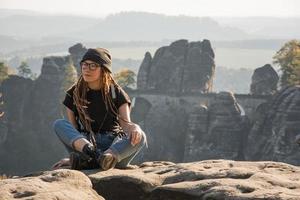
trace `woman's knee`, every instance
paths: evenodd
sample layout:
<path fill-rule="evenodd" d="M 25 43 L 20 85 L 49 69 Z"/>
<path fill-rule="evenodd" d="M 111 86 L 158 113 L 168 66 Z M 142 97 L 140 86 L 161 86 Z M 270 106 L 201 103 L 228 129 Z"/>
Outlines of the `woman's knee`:
<path fill-rule="evenodd" d="M 146 145 L 147 143 L 147 138 L 144 132 L 142 132 L 141 137 L 141 141 L 140 139 L 139 145 L 142 147 Z"/>
<path fill-rule="evenodd" d="M 56 120 L 55 120 L 53 124 L 53 128 L 55 132 L 56 133 L 58 133 L 61 129 L 62 131 L 63 127 L 67 124 L 65 123 L 68 123 L 68 121 L 64 119 L 58 119 Z"/>

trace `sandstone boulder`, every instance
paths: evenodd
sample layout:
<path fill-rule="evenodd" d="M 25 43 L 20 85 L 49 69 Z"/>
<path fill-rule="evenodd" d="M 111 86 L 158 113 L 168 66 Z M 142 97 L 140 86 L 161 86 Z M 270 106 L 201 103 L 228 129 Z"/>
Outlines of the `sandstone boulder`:
<path fill-rule="evenodd" d="M 62 170 L 41 172 L 35 176 L 25 177 L 19 178 L 7 179 L 0 181 L 0 199 L 3 200 L 24 199 L 41 200 L 51 200 L 55 199 L 64 200 L 80 200 L 84 199 L 89 200 L 105 200 L 100 196 L 92 189 L 92 185 L 90 179 L 80 171 L 60 169 Z"/>
<path fill-rule="evenodd" d="M 202 42 L 189 42 L 186 40 L 178 40 L 167 46 L 162 47 L 157 50 L 153 58 L 152 58 L 150 53 L 146 53 L 138 73 L 137 80 L 137 89 L 144 91 L 153 90 L 158 92 L 167 93 L 196 92 L 201 92 L 206 93 L 212 91 L 212 80 L 213 80 L 215 64 L 214 63 L 214 54 L 209 40 L 205 40 Z"/>
<path fill-rule="evenodd" d="M 277 85 L 279 78 L 278 74 L 270 64 L 267 64 L 257 69 L 256 68 L 252 76 L 252 80 L 250 88 L 250 93 L 256 95 L 265 95 L 274 94 L 277 90 Z"/>

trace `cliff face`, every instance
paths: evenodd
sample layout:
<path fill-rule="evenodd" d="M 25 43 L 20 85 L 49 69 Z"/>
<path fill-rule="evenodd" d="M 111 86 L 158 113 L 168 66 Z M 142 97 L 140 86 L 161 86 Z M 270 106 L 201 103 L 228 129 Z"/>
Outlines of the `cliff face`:
<path fill-rule="evenodd" d="M 201 92 L 206 93 L 212 91 L 212 81 L 215 69 L 214 58 L 214 53 L 208 40 L 204 40 L 203 42 L 189 42 L 186 40 L 179 40 L 174 42 L 169 46 L 162 47 L 157 50 L 153 58 L 152 58 L 150 53 L 147 52 L 139 70 L 137 81 L 137 88 L 142 91 L 153 90 L 160 92 L 169 92 L 173 93 L 190 92 Z"/>
<path fill-rule="evenodd" d="M 69 56 L 65 57 L 50 57 L 44 58 L 41 74 L 35 81 L 16 76 L 12 76 L 1 84 L 1 90 L 3 94 L 4 107 L 3 107 L 5 114 L 1 120 L 1 126 L 6 130 L 7 136 L 0 147 L 0 169 L 9 174 L 17 173 L 24 173 L 32 170 L 45 169 L 49 168 L 53 162 L 60 158 L 65 151 L 53 132 L 52 124 L 55 119 L 62 117 L 61 102 L 63 93 L 62 89 L 65 73 L 65 69 L 72 64 Z M 22 165 L 22 171 L 20 171 L 20 162 Z"/>
<path fill-rule="evenodd" d="M 151 107 L 151 108 L 145 117 L 142 126 L 145 130 L 147 135 L 149 148 L 145 151 L 144 156 L 144 160 L 167 160 L 175 162 L 182 162 L 184 156 L 184 152 L 185 146 L 184 146 L 186 134 L 188 112 L 187 114 L 185 107 L 184 102 L 180 103 L 166 98 L 165 101 Z"/>
<path fill-rule="evenodd" d="M 247 127 L 245 119 L 241 114 L 240 106 L 232 93 L 228 92 L 222 92 L 218 94 L 208 107 L 201 106 L 189 115 L 189 124 L 187 138 L 185 146 L 186 148 L 184 159 L 186 161 L 211 159 L 218 158 L 222 158 L 240 160 L 244 160 L 243 150 L 245 134 L 245 127 Z"/>
<path fill-rule="evenodd" d="M 257 117 L 251 130 L 248 138 L 247 155 L 247 159 L 270 160 L 281 161 L 294 164 L 298 164 L 300 163 L 299 159 L 300 155 L 299 147 L 296 142 L 296 138 L 300 133 L 300 85 L 295 87 L 288 87 L 284 88 L 277 93 L 270 102 L 267 103 L 260 106 L 257 111 Z"/>
<path fill-rule="evenodd" d="M 157 97 L 149 95 L 144 95 L 143 101 L 136 101 L 136 105 L 133 109 L 133 119 L 141 118 L 140 124 L 148 135 L 149 143 L 149 149 L 144 154 L 145 160 L 168 160 L 178 162 L 220 158 L 224 159 L 245 160 L 272 160 L 285 162 L 293 164 L 300 164 L 299 156 L 300 150 L 296 140 L 300 133 L 299 86 L 296 86 L 283 89 L 267 100 L 266 98 L 264 103 L 258 104 L 257 108 L 251 112 L 251 118 L 232 93 L 228 92 L 223 92 L 216 94 L 210 94 L 209 98 L 205 95 L 197 99 L 206 98 L 206 104 L 196 100 L 192 100 L 193 96 L 190 97 L 186 95 L 182 96 L 174 97 L 167 95 L 161 97 Z M 141 109 L 139 102 L 142 102 L 148 108 L 135 117 L 135 109 Z M 245 104 L 248 110 L 257 101 L 249 96 Z M 139 97 L 136 99 L 143 99 Z"/>
<path fill-rule="evenodd" d="M 220 92 L 222 93 L 212 95 L 207 101 L 206 105 L 197 101 L 193 102 L 188 101 L 188 97 L 174 97 L 166 96 L 159 99 L 155 96 L 151 101 L 149 97 L 150 102 L 145 99 L 138 98 L 133 109 L 132 116 L 133 120 L 140 118 L 139 124 L 141 125 L 147 134 L 148 138 L 149 149 L 144 151 L 144 160 L 168 160 L 178 162 L 220 158 L 227 159 L 243 160 L 245 147 L 247 138 L 247 133 L 250 127 L 249 120 L 233 94 L 229 92 Z M 137 110 L 142 110 L 141 107 L 148 107 L 142 112 Z"/>

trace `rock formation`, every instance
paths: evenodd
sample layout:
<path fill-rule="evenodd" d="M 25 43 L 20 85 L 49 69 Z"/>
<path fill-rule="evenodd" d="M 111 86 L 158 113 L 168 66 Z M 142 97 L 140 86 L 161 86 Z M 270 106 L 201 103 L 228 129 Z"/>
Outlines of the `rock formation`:
<path fill-rule="evenodd" d="M 189 117 L 189 129 L 187 132 L 186 150 L 184 158 L 187 161 L 222 158 L 227 159 L 244 159 L 243 152 L 245 128 L 246 124 L 244 118 L 241 114 L 240 106 L 238 104 L 232 92 L 220 92 L 215 96 L 215 100 L 211 101 L 207 108 L 203 106 L 191 113 Z"/>
<path fill-rule="evenodd" d="M 212 81 L 213 79 L 215 66 L 214 61 L 214 53 L 208 40 L 204 40 L 203 42 L 189 42 L 186 40 L 179 40 L 174 42 L 169 46 L 162 47 L 157 50 L 153 58 L 152 58 L 150 53 L 147 52 L 139 70 L 137 78 L 137 88 L 144 91 L 151 90 L 166 93 L 197 92 L 201 92 L 206 93 L 212 91 Z"/>
<path fill-rule="evenodd" d="M 3 108 L 4 103 L 2 99 L 2 95 L 0 92 L 0 145 L 6 141 L 7 137 L 8 130 L 6 125 L 7 123 L 7 119 L 5 115 L 4 117 L 4 113 Z"/>
<path fill-rule="evenodd" d="M 0 120 L 2 125 L 7 131 L 6 141 L 1 144 L 0 149 L 0 156 L 1 160 L 0 165 L 0 173 L 16 174 L 25 173 L 34 170 L 47 169 L 64 154 L 65 150 L 53 132 L 52 124 L 55 119 L 62 117 L 62 108 L 61 103 L 63 95 L 62 86 L 64 81 L 65 69 L 72 64 L 69 56 L 64 57 L 50 57 L 44 58 L 41 74 L 35 81 L 16 76 L 11 76 L 3 82 L 0 89 L 3 94 L 4 107 L 3 107 L 5 114 L 4 118 Z M 19 167 L 22 162 L 22 168 Z"/>
<path fill-rule="evenodd" d="M 250 93 L 254 95 L 267 95 L 274 94 L 277 90 L 277 85 L 279 78 L 278 74 L 277 73 L 270 64 L 267 64 L 257 69 L 256 68 L 252 76 L 252 82 L 250 88 Z"/>
<path fill-rule="evenodd" d="M 144 160 L 165 160 L 177 162 L 211 159 L 227 159 L 244 160 L 244 148 L 246 143 L 247 135 L 250 126 L 249 121 L 242 111 L 233 93 L 229 92 L 222 92 L 215 94 L 209 99 L 209 103 L 205 105 L 196 105 L 179 97 L 169 97 L 153 100 L 152 105 L 145 99 L 142 101 L 144 105 L 150 104 L 146 110 L 138 112 L 143 106 L 137 101 L 132 113 L 133 119 L 141 119 L 137 121 L 145 131 L 148 137 L 149 149 L 144 152 Z"/>
<path fill-rule="evenodd" d="M 8 179 L 0 181 L 0 195 L 1 199 L 9 200 L 23 198 L 36 200 L 39 199 L 85 199 L 128 200 L 168 200 L 175 199 L 179 200 L 214 199 L 250 200 L 257 199 L 280 200 L 295 200 L 299 199 L 300 193 L 300 168 L 292 165 L 276 162 L 240 162 L 229 160 L 209 160 L 199 162 L 174 164 L 176 163 L 163 161 L 159 162 L 146 162 L 135 168 L 123 170 L 115 169 L 107 171 L 101 171 L 97 170 L 85 171 L 86 176 L 79 171 L 62 169 L 48 172 L 44 172 L 21 178 Z M 94 192 L 91 185 L 93 185 Z"/>
<path fill-rule="evenodd" d="M 280 161 L 295 164 L 300 164 L 300 150 L 298 145 L 295 140 L 300 133 L 300 86 L 296 86 L 294 87 L 288 87 L 284 88 L 277 93 L 271 101 L 258 107 L 257 112 L 256 119 L 252 128 L 249 134 L 246 152 L 246 156 L 248 160 L 269 160 Z"/>
<path fill-rule="evenodd" d="M 142 126 L 147 135 L 149 148 L 145 150 L 144 160 L 167 160 L 175 162 L 182 162 L 184 154 L 184 143 L 186 135 L 187 116 L 186 110 L 183 105 L 179 105 L 179 102 L 175 102 L 171 99 L 165 99 L 165 101 L 151 107 L 144 120 Z"/>
<path fill-rule="evenodd" d="M 24 105 L 25 99 L 28 99 L 29 93 L 25 92 L 31 90 L 34 82 L 30 79 L 26 79 L 22 77 L 12 75 L 1 84 L 1 91 L 3 95 L 1 99 L 3 103 L 1 106 L 2 110 L 5 114 L 0 119 L 0 126 L 1 144 L 3 145 L 8 139 L 8 135 L 12 136 L 15 132 L 17 135 L 16 130 L 20 130 L 22 126 L 25 122 L 25 119 L 21 116 L 23 116 Z M 11 129 L 15 130 L 11 134 Z M 9 156 L 7 154 L 7 159 Z M 6 154 L 9 152 L 5 152 Z M 0 162 L 0 166 L 2 165 Z"/>
<path fill-rule="evenodd" d="M 245 125 L 243 120 L 241 108 L 238 103 L 233 93 L 229 92 L 221 92 L 216 95 L 216 99 L 209 107 L 209 123 L 208 136 L 209 138 L 206 145 L 211 146 L 210 150 L 212 158 L 240 159 L 243 159 L 243 156 L 238 154 L 242 151 L 238 150 L 242 146 L 244 130 Z"/>
<path fill-rule="evenodd" d="M 132 112 L 133 121 L 139 123 L 147 135 L 149 148 L 140 153 L 138 159 L 139 161 L 164 160 L 175 162 L 192 161 L 209 159 L 260 160 L 271 160 L 282 161 L 294 164 L 300 164 L 299 156 L 299 148 L 294 141 L 300 133 L 299 122 L 299 87 L 287 88 L 275 95 L 273 101 L 267 102 L 269 95 L 238 95 L 243 97 L 244 112 L 233 94 L 229 92 L 210 93 L 214 71 L 214 54 L 208 39 L 201 42 L 187 42 L 187 40 L 179 40 L 166 47 L 159 48 L 152 59 L 151 53 L 146 53 L 138 75 L 138 91 L 130 91 L 137 95 Z M 12 76 L 3 82 L 0 88 L 0 93 L 4 95 L 1 101 L 5 102 L 0 108 L 5 114 L 0 120 L 0 161 L 0 173 L 15 174 L 27 173 L 33 170 L 47 169 L 56 161 L 66 154 L 64 147 L 53 133 L 52 124 L 54 120 L 63 116 L 61 101 L 64 96 L 63 88 L 68 66 L 78 63 L 86 49 L 80 43 L 68 49 L 72 56 L 60 57 L 48 57 L 44 59 L 41 75 L 34 81 L 16 76 Z M 269 94 L 275 91 L 270 89 L 255 89 L 255 91 L 269 91 L 269 93 L 258 93 L 261 94 Z M 257 84 L 252 88 L 265 88 Z M 260 78 L 260 73 L 255 73 L 254 77 Z M 251 112 L 251 117 L 244 115 Z M 22 163 L 22 168 L 17 164 Z"/>
<path fill-rule="evenodd" d="M 147 51 L 142 62 L 139 68 L 138 74 L 137 77 L 137 88 L 141 90 L 147 90 L 148 88 L 148 74 L 149 76 L 151 66 L 152 58 L 151 54 L 148 52 Z"/>
<path fill-rule="evenodd" d="M 204 105 L 200 105 L 202 106 L 196 106 L 194 107 L 192 112 L 189 114 L 188 119 L 188 125 L 187 134 L 185 142 L 184 162 L 185 161 L 189 161 L 200 160 L 204 157 L 207 157 L 207 152 L 209 152 L 209 150 L 204 141 L 206 141 L 208 137 L 209 116 L 207 107 Z M 204 153 L 205 155 L 202 154 Z"/>
<path fill-rule="evenodd" d="M 69 48 L 69 52 L 74 65 L 76 67 L 77 73 L 78 74 L 82 73 L 81 72 L 80 66 L 80 62 L 84 54 L 85 54 L 87 50 L 88 49 L 81 44 L 82 43 L 78 43 Z"/>

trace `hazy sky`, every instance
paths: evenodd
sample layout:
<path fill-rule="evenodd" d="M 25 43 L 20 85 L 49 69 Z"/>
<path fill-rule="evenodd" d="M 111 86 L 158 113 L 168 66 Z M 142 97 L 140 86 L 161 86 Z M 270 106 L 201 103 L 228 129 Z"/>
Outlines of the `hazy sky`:
<path fill-rule="evenodd" d="M 282 17 L 296 16 L 300 16 L 300 0 L 150 0 L 73 0 L 0 0 L 0 8 L 5 8 L 31 10 L 56 14 L 56 13 L 65 14 L 83 15 L 98 16 L 102 17 L 112 13 L 116 13 L 122 11 L 141 11 L 166 14 L 167 15 L 177 15 L 202 16 L 278 16 Z"/>

